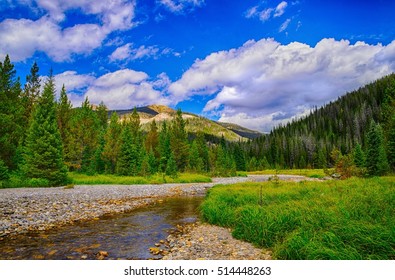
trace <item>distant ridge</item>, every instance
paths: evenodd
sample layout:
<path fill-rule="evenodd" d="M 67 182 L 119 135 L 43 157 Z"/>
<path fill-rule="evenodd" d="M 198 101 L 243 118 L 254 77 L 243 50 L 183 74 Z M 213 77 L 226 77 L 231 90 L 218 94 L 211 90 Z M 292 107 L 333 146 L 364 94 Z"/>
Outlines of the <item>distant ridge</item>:
<path fill-rule="evenodd" d="M 249 139 L 254 139 L 262 135 L 261 133 L 243 127 L 232 123 L 224 123 L 213 121 L 203 117 L 198 116 L 192 113 L 183 112 L 183 117 L 186 121 L 186 129 L 189 133 L 194 134 L 200 131 L 206 134 L 219 138 L 223 136 L 227 141 L 243 141 Z M 141 107 L 136 107 L 136 109 L 139 114 L 143 130 L 148 130 L 149 125 L 154 119 L 160 126 L 163 121 L 169 121 L 173 118 L 177 111 L 167 106 L 154 104 L 152 105 Z M 113 112 L 116 112 L 122 120 L 126 118 L 133 112 L 134 108 L 130 109 L 120 110 L 109 110 L 108 113 L 109 118 Z"/>

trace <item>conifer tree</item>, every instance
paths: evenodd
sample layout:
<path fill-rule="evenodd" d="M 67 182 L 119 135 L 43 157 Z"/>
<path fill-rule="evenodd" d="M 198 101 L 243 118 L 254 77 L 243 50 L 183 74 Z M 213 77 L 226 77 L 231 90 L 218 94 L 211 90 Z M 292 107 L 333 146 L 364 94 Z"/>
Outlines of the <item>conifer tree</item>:
<path fill-rule="evenodd" d="M 247 170 L 246 169 L 246 162 L 244 154 L 240 146 L 240 143 L 235 146 L 233 154 L 234 156 L 236 166 L 236 170 L 243 171 Z"/>
<path fill-rule="evenodd" d="M 98 117 L 99 123 L 101 129 L 105 129 L 107 128 L 108 120 L 108 112 L 107 108 L 102 100 L 96 110 L 96 112 Z"/>
<path fill-rule="evenodd" d="M 388 163 L 384 145 L 383 133 L 380 125 L 376 124 L 372 119 L 370 126 L 370 129 L 367 136 L 367 147 L 366 164 L 367 170 L 369 175 L 374 176 L 383 175 L 388 169 Z"/>
<path fill-rule="evenodd" d="M 395 114 L 393 114 L 390 125 L 389 126 L 388 137 L 387 141 L 388 161 L 392 170 L 395 171 Z"/>
<path fill-rule="evenodd" d="M 60 93 L 60 97 L 59 102 L 57 106 L 57 121 L 62 141 L 63 145 L 64 157 L 65 165 L 69 166 L 71 161 L 70 154 L 72 153 L 71 150 L 75 148 L 71 144 L 71 127 L 72 107 L 71 103 L 68 98 L 66 92 L 65 86 L 63 85 Z"/>
<path fill-rule="evenodd" d="M 175 160 L 177 165 L 177 169 L 183 172 L 188 165 L 189 153 L 189 148 L 187 136 L 187 133 L 185 129 L 185 122 L 182 116 L 182 111 L 178 108 L 177 113 L 172 122 L 170 134 L 171 136 L 170 140 L 171 148 Z"/>
<path fill-rule="evenodd" d="M 356 166 L 356 167 L 360 168 L 365 167 L 365 156 L 364 152 L 363 152 L 360 144 L 359 143 L 355 146 L 354 150 L 353 155 L 354 162 Z"/>
<path fill-rule="evenodd" d="M 31 68 L 30 73 L 30 74 L 26 76 L 26 82 L 22 96 L 22 98 L 24 106 L 24 111 L 26 123 L 29 123 L 30 118 L 32 117 L 32 112 L 33 114 L 34 107 L 37 103 L 40 95 L 41 81 L 39 74 L 39 68 L 36 62 L 35 61 Z"/>
<path fill-rule="evenodd" d="M 91 165 L 92 160 L 94 160 L 94 154 L 97 147 L 100 133 L 100 126 L 99 121 L 97 115 L 93 110 L 92 106 L 87 97 L 82 104 L 81 108 L 77 108 L 73 113 L 71 121 L 71 136 L 72 134 L 71 142 L 72 148 L 70 152 L 71 166 L 77 170 L 85 172 L 88 170 Z"/>
<path fill-rule="evenodd" d="M 167 167 L 167 163 L 170 157 L 171 153 L 170 139 L 170 135 L 168 130 L 166 121 L 164 121 L 162 126 L 162 130 L 160 131 L 159 138 L 159 150 L 160 158 L 159 167 L 159 171 L 164 172 L 165 172 Z"/>
<path fill-rule="evenodd" d="M 133 163 L 136 159 L 135 158 L 135 148 L 132 139 L 132 134 L 129 126 L 128 125 L 124 125 L 121 136 L 121 141 L 119 157 L 117 163 L 117 167 L 116 167 L 118 176 L 119 175 L 127 175 L 129 176 L 133 174 L 133 166 L 132 168 Z"/>
<path fill-rule="evenodd" d="M 102 155 L 104 161 L 106 166 L 106 172 L 113 174 L 115 173 L 116 166 L 119 155 L 120 154 L 121 138 L 122 127 L 119 123 L 119 117 L 115 111 L 111 116 L 109 124 L 104 136 L 104 145 Z"/>
<path fill-rule="evenodd" d="M 67 169 L 63 161 L 63 148 L 60 133 L 57 125 L 55 95 L 55 87 L 52 72 L 48 79 L 45 83 L 43 93 L 39 100 L 34 112 L 32 121 L 28 133 L 26 141 L 25 162 L 24 170 L 25 174 L 28 178 L 38 178 L 48 180 L 50 185 L 55 186 L 63 184 L 67 182 Z"/>
<path fill-rule="evenodd" d="M 179 175 L 178 174 L 177 164 L 174 158 L 173 153 L 171 153 L 167 163 L 166 170 L 166 175 L 171 176 L 169 177 L 175 178 Z"/>
<path fill-rule="evenodd" d="M 202 159 L 199 155 L 199 152 L 196 140 L 195 139 L 192 143 L 191 148 L 189 154 L 189 169 L 192 171 L 197 172 L 201 172 L 204 168 L 203 160 Z"/>
<path fill-rule="evenodd" d="M 0 187 L 1 185 L 1 181 L 3 180 L 7 180 L 9 177 L 9 172 L 8 168 L 0 158 Z"/>
<path fill-rule="evenodd" d="M 159 154 L 159 137 L 158 128 L 156 124 L 155 120 L 153 120 L 150 125 L 150 129 L 147 134 L 145 141 L 145 147 L 147 152 L 152 151 L 157 159 L 159 159 L 160 155 Z"/>
<path fill-rule="evenodd" d="M 15 169 L 17 166 L 17 160 L 16 156 L 17 148 L 25 132 L 26 123 L 23 117 L 24 114 L 21 99 L 21 86 L 19 80 L 16 76 L 16 72 L 13 65 L 10 60 L 8 54 L 5 58 L 3 63 L 0 62 L 0 148 L 0 158 L 9 169 Z"/>
<path fill-rule="evenodd" d="M 158 162 L 156 157 L 155 156 L 154 152 L 151 149 L 147 155 L 148 157 L 148 165 L 150 169 L 150 174 L 154 174 L 158 172 Z"/>

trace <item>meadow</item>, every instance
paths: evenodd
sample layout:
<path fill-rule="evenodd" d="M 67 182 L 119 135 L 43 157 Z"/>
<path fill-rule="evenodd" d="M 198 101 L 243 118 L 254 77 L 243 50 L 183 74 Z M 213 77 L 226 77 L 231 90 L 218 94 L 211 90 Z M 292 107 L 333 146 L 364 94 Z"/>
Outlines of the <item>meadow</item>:
<path fill-rule="evenodd" d="M 218 185 L 209 190 L 206 198 L 201 207 L 201 212 L 203 220 L 209 223 L 231 228 L 234 237 L 250 242 L 259 247 L 273 250 L 273 259 L 284 259 L 321 260 L 325 259 L 338 260 L 395 259 L 395 177 L 377 177 L 368 179 L 354 178 L 346 180 L 332 180 L 320 182 L 303 181 L 299 182 L 280 182 L 244 183 L 229 185 Z"/>
<path fill-rule="evenodd" d="M 255 175 L 271 175 L 275 174 L 290 175 L 297 175 L 309 177 L 314 178 L 322 178 L 326 176 L 327 176 L 324 171 L 324 169 L 282 169 L 278 170 L 274 169 L 268 169 L 264 170 L 258 171 L 253 171 L 247 172 L 248 174 Z"/>
<path fill-rule="evenodd" d="M 69 172 L 67 185 L 97 185 L 101 184 L 110 185 L 123 185 L 146 184 L 182 183 L 201 183 L 212 182 L 210 177 L 202 174 L 188 173 L 180 173 L 176 176 L 166 176 L 162 174 L 157 174 L 145 177 L 141 176 L 120 176 L 109 174 L 102 174 L 90 175 L 74 172 Z M 13 175 L 6 181 L 0 181 L 0 188 L 14 188 L 37 187 L 50 187 L 49 181 L 44 179 L 26 179 L 17 175 Z"/>
<path fill-rule="evenodd" d="M 96 175 L 89 175 L 78 173 L 69 173 L 69 176 L 73 184 L 80 185 L 110 184 L 128 185 L 139 184 L 153 184 L 176 183 L 189 183 L 208 182 L 212 181 L 210 177 L 201 174 L 187 173 L 179 173 L 177 177 L 165 176 L 162 174 L 157 174 L 150 176 L 145 177 L 141 176 L 123 176 L 98 174 Z"/>

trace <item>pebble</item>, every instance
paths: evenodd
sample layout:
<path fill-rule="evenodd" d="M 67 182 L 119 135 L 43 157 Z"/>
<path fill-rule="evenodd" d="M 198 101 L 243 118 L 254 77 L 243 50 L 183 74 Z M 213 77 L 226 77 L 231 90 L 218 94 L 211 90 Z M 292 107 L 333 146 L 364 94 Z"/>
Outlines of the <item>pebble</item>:
<path fill-rule="evenodd" d="M 106 214 L 112 214 L 130 211 L 136 208 L 148 205 L 165 197 L 198 194 L 204 194 L 207 188 L 220 183 L 224 184 L 248 181 L 247 177 L 238 177 L 236 178 L 214 178 L 212 183 L 174 184 L 150 185 L 80 185 L 76 186 L 72 189 L 64 189 L 63 187 L 47 188 L 28 188 L 0 189 L 0 237 L 3 237 L 28 231 L 43 231 L 55 227 L 79 221 L 97 219 Z"/>
<path fill-rule="evenodd" d="M 203 224 L 197 223 L 184 226 L 181 232 L 169 235 L 167 238 L 167 245 L 169 252 L 161 259 L 168 260 L 271 260 L 271 251 L 257 248 L 251 244 L 243 241 L 238 240 L 232 237 L 230 228 L 229 229 L 207 224 Z"/>
<path fill-rule="evenodd" d="M 229 184 L 250 181 L 267 181 L 270 176 L 266 175 L 256 175 L 245 177 L 213 178 L 211 183 L 162 184 L 158 185 L 79 185 L 70 190 L 63 187 L 47 188 L 28 188 L 0 189 L 0 237 L 31 231 L 43 231 L 51 228 L 73 223 L 79 221 L 97 219 L 106 214 L 112 214 L 130 211 L 136 208 L 148 205 L 169 196 L 194 195 L 205 194 L 206 190 L 217 184 Z M 282 179 L 306 180 L 310 178 L 299 176 L 286 176 Z M 205 238 L 200 243 L 204 244 L 209 241 Z"/>

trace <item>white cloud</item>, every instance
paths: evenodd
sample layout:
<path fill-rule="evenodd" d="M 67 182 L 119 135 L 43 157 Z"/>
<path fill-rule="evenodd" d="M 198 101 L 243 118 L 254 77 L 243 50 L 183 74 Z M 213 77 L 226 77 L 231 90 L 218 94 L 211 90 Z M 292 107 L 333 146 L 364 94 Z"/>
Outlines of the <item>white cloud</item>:
<path fill-rule="evenodd" d="M 22 61 L 32 56 L 35 52 L 39 51 L 44 52 L 55 61 L 61 61 L 70 60 L 74 54 L 90 54 L 92 51 L 101 46 L 105 38 L 112 32 L 118 30 L 125 30 L 133 27 L 134 7 L 134 1 L 118 0 L 109 1 L 75 0 L 64 1 L 58 0 L 36 0 L 36 5 L 47 14 L 36 20 L 24 19 L 6 19 L 0 23 L 0 57 L 9 54 L 13 61 Z M 97 23 L 79 24 L 66 28 L 62 28 L 61 23 L 65 18 L 65 12 L 71 9 L 77 9 L 84 14 L 95 15 L 99 18 Z M 32 3 L 24 2 L 27 5 Z"/>
<path fill-rule="evenodd" d="M 259 5 L 249 8 L 244 14 L 246 18 L 250 18 L 257 17 L 263 22 L 270 20 L 273 17 L 279 17 L 283 15 L 288 4 L 286 1 L 283 1 L 280 3 L 275 7 L 263 7 L 264 2 Z"/>
<path fill-rule="evenodd" d="M 288 26 L 291 21 L 291 19 L 288 19 L 280 26 L 279 31 L 280 33 L 284 31 L 288 28 Z"/>
<path fill-rule="evenodd" d="M 87 97 L 92 104 L 98 104 L 103 101 L 106 106 L 111 109 L 129 109 L 138 106 L 143 106 L 151 104 L 163 104 L 168 105 L 172 103 L 168 96 L 163 93 L 165 88 L 171 83 L 166 74 L 162 73 L 154 80 L 150 80 L 148 75 L 144 72 L 127 69 L 123 69 L 97 77 L 90 74 L 79 74 L 74 71 L 67 71 L 55 76 L 55 81 L 58 95 L 64 83 L 69 97 L 72 102 L 73 106 L 79 107 L 82 101 Z"/>
<path fill-rule="evenodd" d="M 120 61 L 129 61 L 147 58 L 151 58 L 156 59 L 164 55 L 169 55 L 180 56 L 181 54 L 172 50 L 174 49 L 169 48 L 165 48 L 161 50 L 158 46 L 148 46 L 142 45 L 137 48 L 133 48 L 133 43 L 128 43 L 118 48 L 108 57 L 111 62 Z"/>
<path fill-rule="evenodd" d="M 110 61 L 124 60 L 129 58 L 127 57 L 129 57 L 131 53 L 132 43 L 128 43 L 124 45 L 117 48 L 109 57 Z"/>
<path fill-rule="evenodd" d="M 284 14 L 285 10 L 288 5 L 289 4 L 285 1 L 282 1 L 282 2 L 278 4 L 275 10 L 274 17 L 278 17 Z"/>
<path fill-rule="evenodd" d="M 189 12 L 193 10 L 197 7 L 200 7 L 204 5 L 205 1 L 203 0 L 158 0 L 158 3 L 163 6 L 168 10 L 176 14 L 182 14 L 186 12 Z"/>
<path fill-rule="evenodd" d="M 56 88 L 58 92 L 60 91 L 63 85 L 65 85 L 66 89 L 67 92 L 72 93 L 80 93 L 89 86 L 95 81 L 95 77 L 93 75 L 89 74 L 79 74 L 75 71 L 66 71 L 62 73 L 54 76 Z"/>
<path fill-rule="evenodd" d="M 395 71 L 395 40 L 387 46 L 377 45 L 369 45 L 360 41 L 353 45 L 345 40 L 323 39 L 313 47 L 297 42 L 286 45 L 282 45 L 271 38 L 258 41 L 249 41 L 239 48 L 213 53 L 202 60 L 197 60 L 183 75 L 180 79 L 169 86 L 169 91 L 176 102 L 191 98 L 195 95 L 202 95 L 211 96 L 211 100 L 206 104 L 205 111 L 219 114 L 221 121 L 237 120 L 236 122 L 252 128 L 267 131 L 280 122 L 284 122 L 303 113 L 315 106 L 320 106 L 355 88 Z M 250 120 L 257 120 L 252 124 L 241 120 L 243 116 Z"/>
<path fill-rule="evenodd" d="M 264 22 L 265 21 L 269 20 L 272 14 L 273 10 L 272 8 L 269 8 L 264 10 L 259 13 L 259 19 Z"/>

